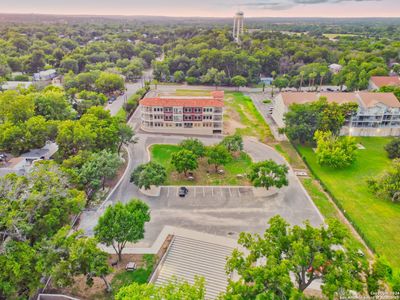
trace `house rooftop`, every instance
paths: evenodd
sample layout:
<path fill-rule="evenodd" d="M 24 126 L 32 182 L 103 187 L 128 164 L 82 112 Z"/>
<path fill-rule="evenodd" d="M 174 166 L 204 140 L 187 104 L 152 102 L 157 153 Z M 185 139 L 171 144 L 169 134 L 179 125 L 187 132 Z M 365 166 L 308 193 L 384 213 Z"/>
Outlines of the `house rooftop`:
<path fill-rule="evenodd" d="M 379 88 L 385 86 L 400 86 L 400 77 L 396 76 L 372 76 L 370 79 L 372 83 L 378 87 Z"/>
<path fill-rule="evenodd" d="M 320 92 L 322 93 L 314 92 L 282 92 L 281 94 L 283 101 L 286 106 L 289 106 L 294 103 L 298 104 L 302 104 L 316 101 L 322 97 L 326 98 L 328 102 L 332 103 L 334 102 L 339 104 L 348 103 L 356 103 L 364 107 L 372 107 L 379 103 L 381 103 L 389 107 L 394 108 L 400 108 L 400 103 L 396 97 L 393 93 L 384 93 L 362 92 L 347 93 L 341 92 Z"/>
<path fill-rule="evenodd" d="M 51 158 L 57 151 L 58 150 L 58 146 L 56 143 L 52 142 L 48 143 L 46 143 L 46 144 L 43 148 L 37 149 L 33 149 L 28 152 L 21 155 L 21 157 L 31 159 L 39 159 L 43 157 L 44 157 L 47 159 Z"/>
<path fill-rule="evenodd" d="M 358 95 L 366 107 L 372 107 L 379 103 L 381 103 L 389 107 L 396 108 L 400 108 L 400 103 L 396 96 L 392 93 L 382 93 L 362 92 L 358 92 Z"/>

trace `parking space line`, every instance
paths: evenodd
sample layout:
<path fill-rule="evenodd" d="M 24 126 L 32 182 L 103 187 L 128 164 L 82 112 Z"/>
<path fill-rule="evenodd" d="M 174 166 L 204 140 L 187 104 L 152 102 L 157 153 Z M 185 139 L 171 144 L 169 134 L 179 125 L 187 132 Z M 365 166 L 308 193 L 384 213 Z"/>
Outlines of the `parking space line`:
<path fill-rule="evenodd" d="M 170 187 L 167 187 L 167 197 L 169 197 L 170 189 Z"/>
<path fill-rule="evenodd" d="M 203 186 L 203 197 L 205 197 L 205 188 Z"/>
<path fill-rule="evenodd" d="M 222 198 L 223 195 L 223 188 L 220 188 L 220 194 Z"/>
<path fill-rule="evenodd" d="M 228 189 L 230 197 L 232 197 L 232 195 L 231 188 L 229 186 Z"/>
<path fill-rule="evenodd" d="M 238 197 L 242 197 L 241 196 L 240 188 L 237 188 L 238 193 Z"/>
<path fill-rule="evenodd" d="M 214 187 L 211 187 L 212 195 L 213 197 L 214 195 Z"/>
<path fill-rule="evenodd" d="M 196 192 L 197 188 L 195 186 L 194 188 L 194 198 L 196 198 Z"/>

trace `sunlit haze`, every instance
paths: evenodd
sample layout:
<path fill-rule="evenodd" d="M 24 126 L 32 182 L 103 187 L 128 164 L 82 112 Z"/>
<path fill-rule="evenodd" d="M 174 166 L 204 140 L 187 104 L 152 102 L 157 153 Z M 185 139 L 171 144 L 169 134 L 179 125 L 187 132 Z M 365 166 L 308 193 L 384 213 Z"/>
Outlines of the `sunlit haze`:
<path fill-rule="evenodd" d="M 33 1 L 29 0 L 10 1 L 0 0 L 1 13 L 71 14 L 90 15 L 143 15 L 166 16 L 189 16 L 212 17 L 229 17 L 239 9 L 244 10 L 247 17 L 400 17 L 400 0 L 395 0 L 215 0 L 192 1 L 188 0 L 149 0 L 145 1 L 133 0 L 116 0 L 112 1 L 104 0 L 74 0 L 64 1 L 42 0 Z"/>

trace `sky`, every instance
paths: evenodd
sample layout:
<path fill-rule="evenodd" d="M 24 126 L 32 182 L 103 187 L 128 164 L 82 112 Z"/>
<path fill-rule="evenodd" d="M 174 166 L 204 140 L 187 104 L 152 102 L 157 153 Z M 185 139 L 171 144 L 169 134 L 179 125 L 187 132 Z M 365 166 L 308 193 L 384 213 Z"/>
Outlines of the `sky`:
<path fill-rule="evenodd" d="M 5 0 L 0 0 L 1 13 L 73 14 L 90 15 L 141 15 L 164 16 L 188 16 L 211 17 L 232 17 L 237 10 L 243 10 L 246 17 L 400 17 L 400 0 L 199 0 L 75 0 L 19 0 L 15 1 Z"/>

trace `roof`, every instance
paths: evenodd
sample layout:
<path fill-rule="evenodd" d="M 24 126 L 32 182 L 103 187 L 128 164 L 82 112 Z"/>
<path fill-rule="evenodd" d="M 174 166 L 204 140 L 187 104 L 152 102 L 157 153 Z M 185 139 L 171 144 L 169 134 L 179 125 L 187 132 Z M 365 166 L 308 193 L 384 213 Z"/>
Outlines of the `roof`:
<path fill-rule="evenodd" d="M 211 98 L 193 98 L 195 97 L 189 98 L 163 98 L 157 97 L 155 98 L 147 98 L 140 100 L 140 104 L 144 106 L 149 106 L 172 107 L 177 106 L 188 107 L 224 107 L 223 101 Z"/>
<path fill-rule="evenodd" d="M 51 143 L 47 143 L 43 148 L 37 149 L 33 149 L 28 152 L 21 155 L 21 157 L 33 159 L 39 159 L 42 157 L 46 157 L 44 158 L 48 159 L 57 152 L 58 148 L 58 146 L 56 143 L 52 142 Z"/>
<path fill-rule="evenodd" d="M 400 86 L 400 77 L 396 76 L 373 76 L 369 79 L 379 88 L 385 86 Z"/>
<path fill-rule="evenodd" d="M 362 103 L 367 107 L 372 107 L 379 103 L 385 104 L 386 106 L 394 108 L 400 108 L 400 103 L 399 101 L 393 93 L 381 93 L 363 92 L 359 92 L 358 94 L 361 99 Z"/>
<path fill-rule="evenodd" d="M 365 107 L 372 107 L 379 103 L 381 103 L 389 107 L 396 108 L 400 107 L 400 103 L 396 97 L 393 93 L 385 93 L 363 92 L 348 93 L 340 92 L 323 92 L 319 93 L 315 92 L 282 92 L 281 94 L 283 101 L 286 106 L 289 106 L 294 103 L 298 104 L 302 104 L 317 101 L 321 97 L 326 97 L 328 102 L 332 103 L 334 102 L 339 104 L 348 103 L 356 103 Z"/>
<path fill-rule="evenodd" d="M 2 88 L 5 90 L 11 89 L 15 89 L 20 86 L 26 88 L 28 88 L 31 84 L 32 86 L 32 82 L 22 81 L 8 81 L 2 85 Z"/>
<path fill-rule="evenodd" d="M 41 71 L 39 72 L 40 76 L 52 75 L 52 74 L 56 73 L 56 70 L 54 69 L 48 69 L 50 70 Z"/>
<path fill-rule="evenodd" d="M 162 265 L 160 266 L 158 275 L 154 281 L 155 285 L 162 285 L 169 282 L 174 276 L 178 279 L 186 281 L 193 285 L 195 276 L 205 277 L 206 299 L 215 299 L 221 292 L 225 292 L 228 281 L 228 276 L 225 271 L 226 259 L 232 252 L 234 248 L 222 243 L 218 243 L 218 237 L 215 237 L 215 243 L 208 240 L 203 240 L 176 235 L 163 259 Z"/>
<path fill-rule="evenodd" d="M 318 93 L 312 92 L 283 92 L 280 94 L 282 97 L 283 101 L 286 106 L 288 106 L 294 103 L 301 104 L 312 102 L 318 100 Z"/>

